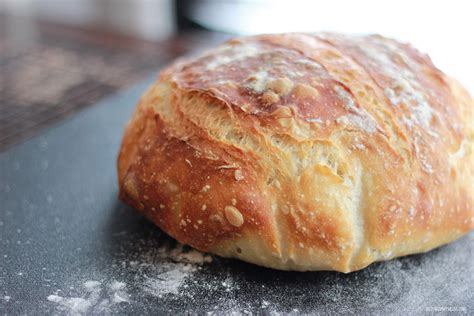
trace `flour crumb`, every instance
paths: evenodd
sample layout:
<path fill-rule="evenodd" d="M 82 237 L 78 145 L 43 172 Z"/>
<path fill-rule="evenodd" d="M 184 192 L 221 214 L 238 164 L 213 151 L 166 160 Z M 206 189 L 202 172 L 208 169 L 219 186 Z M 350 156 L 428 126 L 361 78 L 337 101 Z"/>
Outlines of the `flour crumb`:
<path fill-rule="evenodd" d="M 126 285 L 124 282 L 114 281 L 113 282 L 110 286 L 110 289 L 116 291 L 124 289 Z"/>
<path fill-rule="evenodd" d="M 184 285 L 186 280 L 192 272 L 196 271 L 196 268 L 190 265 L 174 264 L 172 263 L 166 266 L 167 271 L 159 274 L 155 276 L 148 276 L 144 284 L 143 290 L 148 293 L 152 295 L 157 297 L 161 297 L 166 294 L 172 294 L 177 295 L 179 291 Z"/>
<path fill-rule="evenodd" d="M 129 303 L 129 297 L 125 290 L 126 286 L 125 282 L 114 281 L 108 286 L 103 285 L 101 282 L 93 280 L 89 280 L 84 282 L 83 281 L 81 295 L 76 297 L 59 296 L 58 294 L 52 294 L 47 297 L 47 301 L 57 304 L 57 310 L 70 315 L 81 315 L 93 313 L 110 313 L 113 306 L 120 303 Z"/>
<path fill-rule="evenodd" d="M 70 314 L 75 315 L 79 315 L 88 312 L 89 308 L 91 307 L 92 303 L 86 299 L 77 297 L 71 297 L 69 298 L 56 295 L 50 295 L 47 297 L 48 301 L 53 302 L 59 304 L 61 310 Z"/>
<path fill-rule="evenodd" d="M 84 287 L 87 291 L 92 292 L 90 291 L 95 291 L 101 284 L 100 282 L 96 281 L 88 281 L 84 282 Z"/>

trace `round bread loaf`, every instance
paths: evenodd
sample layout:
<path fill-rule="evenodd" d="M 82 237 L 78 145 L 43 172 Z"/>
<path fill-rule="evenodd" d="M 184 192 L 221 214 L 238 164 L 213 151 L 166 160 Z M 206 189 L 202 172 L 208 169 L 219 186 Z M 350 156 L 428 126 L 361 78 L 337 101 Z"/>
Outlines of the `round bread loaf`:
<path fill-rule="evenodd" d="M 179 241 L 203 251 L 283 270 L 332 270 L 348 272 L 363 268 L 373 262 L 430 250 L 458 238 L 474 228 L 474 154 L 473 99 L 458 83 L 435 68 L 430 59 L 409 45 L 379 36 L 352 36 L 325 33 L 264 35 L 234 39 L 194 59 L 175 63 L 164 70 L 157 81 L 142 98 L 125 132 L 118 160 L 120 198 L 144 214 L 164 231 Z"/>

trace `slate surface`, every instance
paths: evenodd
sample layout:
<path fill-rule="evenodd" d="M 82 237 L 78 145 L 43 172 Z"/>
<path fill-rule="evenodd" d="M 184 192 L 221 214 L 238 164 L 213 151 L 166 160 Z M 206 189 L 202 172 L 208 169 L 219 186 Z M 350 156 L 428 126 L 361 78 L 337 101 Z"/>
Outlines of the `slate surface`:
<path fill-rule="evenodd" d="M 169 267 L 170 263 L 154 251 L 164 245 L 171 250 L 174 242 L 138 214 L 118 201 L 115 168 L 115 160 L 124 125 L 139 97 L 151 80 L 151 78 L 128 91 L 107 99 L 82 112 L 72 119 L 51 129 L 42 135 L 0 154 L 0 314 L 69 314 L 73 313 L 100 314 L 108 313 L 131 314 L 153 314 L 203 312 L 228 313 L 234 312 L 273 313 L 399 313 L 411 312 L 432 313 L 474 313 L 474 233 L 454 243 L 428 253 L 375 264 L 364 270 L 347 275 L 332 272 L 298 273 L 275 271 L 232 260 L 215 258 L 210 262 L 196 268 L 186 264 L 175 264 L 174 268 L 194 272 L 176 275 L 164 274 L 155 279 L 153 273 L 160 273 L 162 267 Z M 126 296 L 124 301 L 114 299 L 110 294 L 111 282 L 120 281 Z M 87 282 L 92 280 L 105 286 L 98 292 L 87 291 Z M 168 287 L 161 292 L 156 287 L 161 285 Z M 142 285 L 150 283 L 152 291 Z M 180 288 L 173 290 L 177 282 Z"/>

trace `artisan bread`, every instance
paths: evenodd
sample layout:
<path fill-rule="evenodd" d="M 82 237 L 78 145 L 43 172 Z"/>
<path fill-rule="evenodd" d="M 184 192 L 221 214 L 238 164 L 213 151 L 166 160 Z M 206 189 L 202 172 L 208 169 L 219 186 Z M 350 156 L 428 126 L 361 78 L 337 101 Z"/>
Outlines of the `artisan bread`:
<path fill-rule="evenodd" d="M 282 270 L 332 270 L 348 272 L 363 268 L 376 261 L 427 251 L 461 237 L 474 227 L 473 185 L 474 181 L 473 126 L 473 99 L 457 82 L 437 69 L 428 57 L 407 44 L 375 35 L 361 36 L 323 33 L 264 35 L 234 39 L 196 58 L 177 62 L 165 69 L 143 97 L 126 129 L 118 159 L 118 174 L 121 199 L 141 212 L 172 237 L 199 250 Z"/>

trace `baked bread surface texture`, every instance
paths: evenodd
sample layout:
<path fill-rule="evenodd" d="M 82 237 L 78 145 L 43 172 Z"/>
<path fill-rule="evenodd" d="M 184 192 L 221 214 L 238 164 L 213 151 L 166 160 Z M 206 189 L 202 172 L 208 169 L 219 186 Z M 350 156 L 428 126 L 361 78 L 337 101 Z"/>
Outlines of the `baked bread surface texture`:
<path fill-rule="evenodd" d="M 363 268 L 373 262 L 429 250 L 459 238 L 474 228 L 474 159 L 473 148 L 474 132 L 473 99 L 458 83 L 435 68 L 430 59 L 409 45 L 379 36 L 350 36 L 339 34 L 294 34 L 264 35 L 234 39 L 194 59 L 177 62 L 163 71 L 158 80 L 142 98 L 126 129 L 118 159 L 118 173 L 121 199 L 143 213 L 169 235 L 200 250 L 273 268 L 287 270 L 332 270 L 348 272 Z"/>

